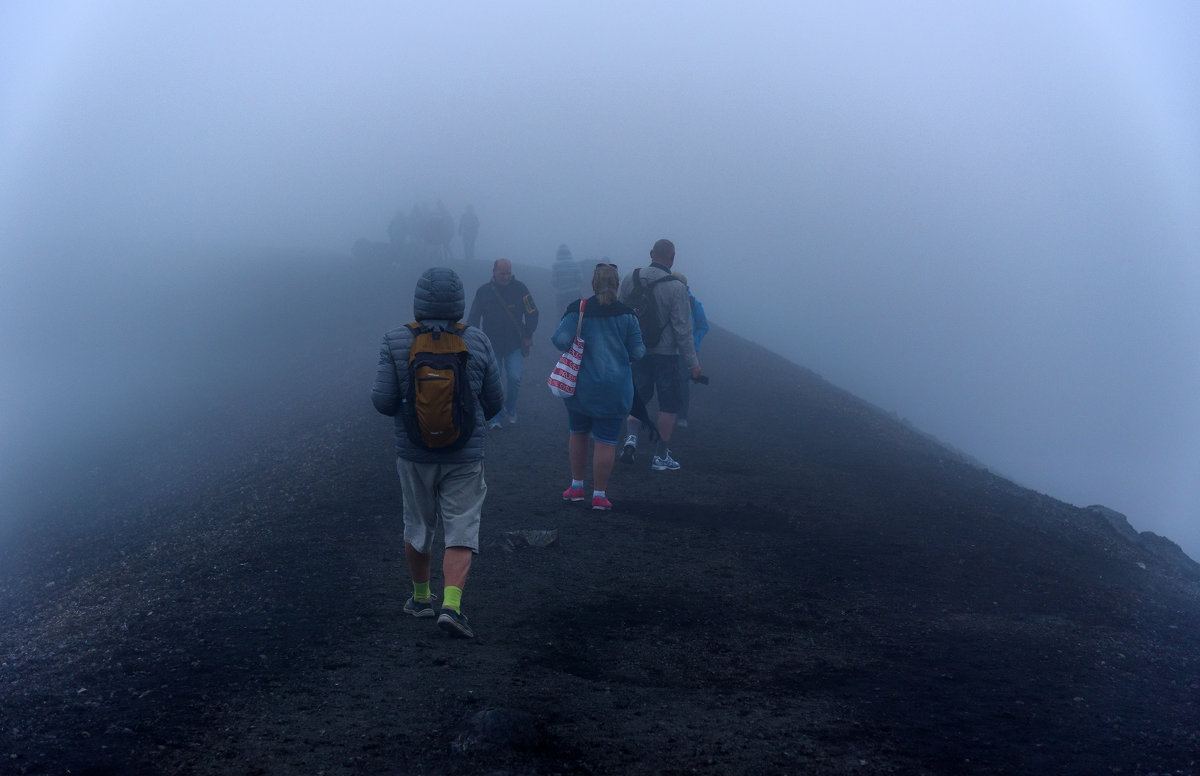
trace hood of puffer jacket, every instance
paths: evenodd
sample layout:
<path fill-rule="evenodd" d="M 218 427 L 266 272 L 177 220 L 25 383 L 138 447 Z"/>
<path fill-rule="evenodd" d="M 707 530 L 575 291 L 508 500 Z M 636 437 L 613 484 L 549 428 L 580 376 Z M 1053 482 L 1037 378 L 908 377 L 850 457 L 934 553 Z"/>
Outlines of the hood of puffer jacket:
<path fill-rule="evenodd" d="M 414 297 L 414 316 L 416 320 L 436 320 L 457 321 L 462 318 L 465 312 L 465 292 L 461 279 L 451 268 L 437 267 L 426 270 L 417 281 Z"/>

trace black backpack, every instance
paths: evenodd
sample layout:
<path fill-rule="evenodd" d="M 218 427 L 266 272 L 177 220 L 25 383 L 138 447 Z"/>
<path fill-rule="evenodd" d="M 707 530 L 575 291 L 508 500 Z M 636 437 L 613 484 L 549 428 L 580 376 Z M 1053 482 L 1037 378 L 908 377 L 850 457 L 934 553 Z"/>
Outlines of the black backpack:
<path fill-rule="evenodd" d="M 640 268 L 633 271 L 632 289 L 626 304 L 634 310 L 641 330 L 643 342 L 649 349 L 659 344 L 666 322 L 660 321 L 657 301 L 653 290 L 658 284 L 668 281 L 679 281 L 678 277 L 668 274 L 653 281 L 641 282 Z"/>
<path fill-rule="evenodd" d="M 406 325 L 413 333 L 408 366 L 408 382 L 404 416 L 405 428 L 410 440 L 420 448 L 435 452 L 448 452 L 462 448 L 473 434 L 475 423 L 475 402 L 470 386 L 467 368 L 469 353 L 461 334 L 468 328 L 465 324 L 455 323 L 450 330 L 435 330 L 415 322 Z"/>

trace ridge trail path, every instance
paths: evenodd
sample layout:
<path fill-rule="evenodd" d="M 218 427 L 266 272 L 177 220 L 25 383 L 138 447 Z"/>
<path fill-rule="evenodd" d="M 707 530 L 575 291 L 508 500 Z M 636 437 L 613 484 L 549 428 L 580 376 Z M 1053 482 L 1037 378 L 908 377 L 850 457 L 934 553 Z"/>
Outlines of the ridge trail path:
<path fill-rule="evenodd" d="M 647 457 L 613 472 L 610 514 L 559 500 L 568 481 L 565 412 L 542 384 L 557 355 L 547 342 L 554 315 L 546 315 L 525 371 L 519 424 L 488 434 L 482 545 L 463 596 L 477 639 L 459 641 L 400 611 L 411 590 L 403 557 L 400 489 L 391 452 L 391 420 L 372 411 L 369 393 L 379 335 L 402 319 L 374 309 L 323 331 L 315 359 L 290 360 L 271 385 L 270 413 L 250 411 L 215 433 L 238 429 L 254 442 L 215 462 L 190 462 L 171 484 L 96 508 L 108 521 L 105 532 L 46 530 L 2 576 L 0 773 L 488 774 L 775 773 L 840 774 L 1195 773 L 1199 738 L 1200 626 L 1194 584 L 1155 567 L 1153 559 L 1076 509 L 988 474 L 809 372 L 716 327 L 705 341 L 704 363 L 712 384 L 693 388 L 692 427 L 676 431 L 680 472 L 650 472 Z M 548 547 L 509 546 L 506 532 L 556 530 L 558 540 Z M 439 543 L 433 588 L 441 588 Z"/>

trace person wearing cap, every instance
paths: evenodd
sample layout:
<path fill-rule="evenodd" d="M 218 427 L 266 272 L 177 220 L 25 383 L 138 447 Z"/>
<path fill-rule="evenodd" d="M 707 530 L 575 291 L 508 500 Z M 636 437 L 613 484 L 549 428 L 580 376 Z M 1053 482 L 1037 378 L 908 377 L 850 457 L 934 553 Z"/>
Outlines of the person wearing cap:
<path fill-rule="evenodd" d="M 395 418 L 395 451 L 403 495 L 405 553 L 413 583 L 413 594 L 403 606 L 403 612 L 419 618 L 435 618 L 439 627 L 454 636 L 471 638 L 475 633 L 460 609 L 463 589 L 474 555 L 478 552 L 481 510 L 487 489 L 483 463 L 486 420 L 501 413 L 503 397 L 499 368 L 490 340 L 480 329 L 468 326 L 460 335 L 468 350 L 466 370 L 471 395 L 475 398 L 473 431 L 465 444 L 452 450 L 430 450 L 411 440 L 403 419 L 409 381 L 409 356 L 415 333 L 407 325 L 388 330 L 380 348 L 371 399 L 377 411 Z M 459 275 L 449 268 L 431 268 L 421 275 L 415 289 L 413 311 L 417 322 L 436 331 L 448 331 L 463 315 L 466 297 Z M 440 611 L 430 590 L 432 546 L 439 523 L 444 537 L 443 575 L 444 579 L 443 601 Z"/>

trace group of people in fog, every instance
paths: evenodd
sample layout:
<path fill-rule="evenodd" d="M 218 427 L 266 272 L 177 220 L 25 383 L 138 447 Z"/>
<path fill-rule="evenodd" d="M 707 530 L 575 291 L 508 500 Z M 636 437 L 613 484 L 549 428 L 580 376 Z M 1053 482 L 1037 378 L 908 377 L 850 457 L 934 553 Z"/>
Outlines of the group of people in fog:
<path fill-rule="evenodd" d="M 468 313 L 463 282 L 452 269 L 437 266 L 420 275 L 414 294 L 413 323 L 387 331 L 380 348 L 372 399 L 377 411 L 395 417 L 395 451 L 403 495 L 405 553 L 414 588 L 402 611 L 417 617 L 435 618 L 439 627 L 454 636 L 472 638 L 475 633 L 461 609 L 462 592 L 474 555 L 478 552 L 480 518 L 487 487 L 483 474 L 484 441 L 488 431 L 516 423 L 524 360 L 529 354 L 540 313 L 528 287 L 514 276 L 510 260 L 496 259 L 490 280 L 475 291 Z M 686 420 L 687 381 L 705 379 L 696 351 L 709 325 L 683 277 L 674 272 L 675 246 L 664 238 L 652 246 L 649 265 L 621 277 L 617 265 L 604 258 L 591 270 L 590 295 L 581 294 L 582 273 L 566 245 L 560 246 L 551 272 L 556 305 L 562 313 L 550 340 L 564 352 L 579 332 L 585 347 L 574 394 L 563 400 L 567 416 L 570 484 L 561 494 L 564 503 L 588 501 L 585 483 L 590 447 L 592 464 L 591 508 L 602 512 L 614 508 L 607 492 L 620 444 L 622 462 L 634 464 L 640 439 L 653 443 L 649 469 L 658 473 L 681 468 L 669 446 L 680 417 Z M 472 400 L 469 434 L 453 449 L 429 450 L 414 440 L 404 418 L 411 382 L 409 363 L 416 330 L 461 337 L 468 393 Z M 445 540 L 442 603 L 430 587 L 433 536 L 440 520 Z M 656 314 L 638 313 L 630 304 L 640 283 L 653 297 Z M 657 401 L 657 417 L 651 418 L 645 405 Z"/>
<path fill-rule="evenodd" d="M 439 200 L 434 203 L 417 202 L 407 212 L 403 209 L 397 210 L 387 227 L 387 242 L 375 242 L 362 237 L 354 243 L 352 253 L 356 258 L 393 264 L 408 263 L 428 264 L 454 260 L 453 242 L 455 237 L 459 237 L 466 260 L 474 260 L 475 246 L 479 232 L 479 219 L 472 205 L 468 205 L 457 221 L 443 202 Z"/>
<path fill-rule="evenodd" d="M 389 224 L 387 231 L 390 243 L 394 250 L 396 260 L 412 260 L 447 261 L 453 259 L 452 241 L 456 235 L 461 239 L 465 257 L 473 260 L 475 243 L 479 229 L 479 221 L 472 205 L 467 206 L 456 227 L 455 219 L 442 201 L 438 200 L 434 205 L 415 203 L 407 214 L 402 210 L 398 210 Z"/>

